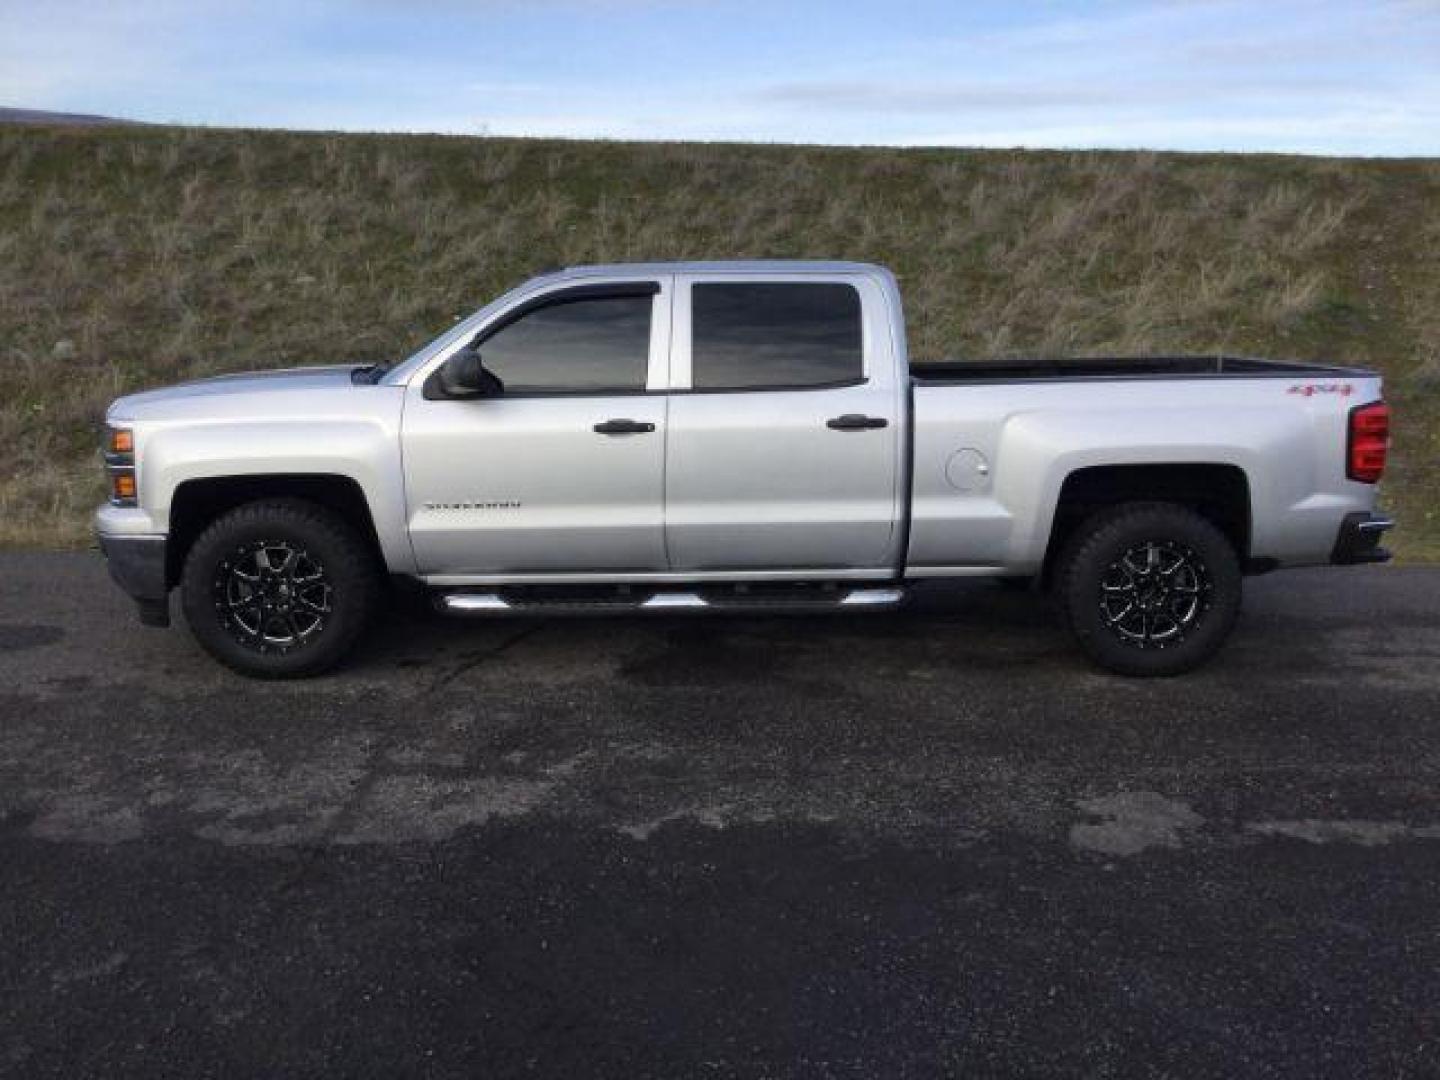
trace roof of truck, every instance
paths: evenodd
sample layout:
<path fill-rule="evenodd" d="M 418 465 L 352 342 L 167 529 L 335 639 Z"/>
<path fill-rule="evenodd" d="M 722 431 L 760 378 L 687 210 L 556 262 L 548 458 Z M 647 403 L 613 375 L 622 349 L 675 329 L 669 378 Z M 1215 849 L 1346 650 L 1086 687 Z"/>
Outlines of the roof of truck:
<path fill-rule="evenodd" d="M 870 263 L 843 261 L 807 260 L 720 260 L 716 261 L 671 261 L 578 265 L 551 270 L 544 276 L 620 276 L 641 274 L 678 273 L 732 273 L 765 274 L 783 273 L 820 274 L 888 272 L 884 267 Z"/>

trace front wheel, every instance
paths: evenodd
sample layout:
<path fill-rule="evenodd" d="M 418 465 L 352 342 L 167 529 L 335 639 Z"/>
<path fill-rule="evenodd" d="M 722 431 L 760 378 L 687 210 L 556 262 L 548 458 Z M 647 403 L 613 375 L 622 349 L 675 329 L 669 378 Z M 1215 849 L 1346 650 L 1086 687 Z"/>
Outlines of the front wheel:
<path fill-rule="evenodd" d="M 338 515 L 323 506 L 296 498 L 245 504 L 219 517 L 197 538 L 187 554 L 181 581 L 182 606 L 194 637 L 212 656 L 241 673 L 264 678 L 312 676 L 334 665 L 350 651 L 367 624 L 378 595 L 378 576 L 373 555 L 358 533 Z"/>
<path fill-rule="evenodd" d="M 1057 589 L 1067 625 L 1086 656 L 1103 668 L 1130 676 L 1168 676 L 1190 671 L 1211 657 L 1227 639 L 1239 614 L 1241 599 L 1241 571 L 1235 549 L 1223 533 L 1197 512 L 1175 504 L 1135 503 L 1104 511 L 1087 520 L 1069 541 L 1058 565 Z"/>

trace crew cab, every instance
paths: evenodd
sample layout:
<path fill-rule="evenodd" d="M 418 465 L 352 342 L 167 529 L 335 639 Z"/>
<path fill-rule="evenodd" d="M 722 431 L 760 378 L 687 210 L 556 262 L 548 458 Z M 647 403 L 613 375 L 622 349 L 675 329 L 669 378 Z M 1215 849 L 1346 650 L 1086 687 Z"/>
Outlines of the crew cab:
<path fill-rule="evenodd" d="M 989 576 L 1051 588 L 1081 650 L 1100 666 L 1129 675 L 1170 675 L 1195 667 L 1222 645 L 1239 613 L 1242 576 L 1283 567 L 1382 561 L 1389 519 L 1375 511 L 1390 422 L 1372 370 L 1216 356 L 911 364 L 897 281 L 881 266 L 836 262 L 713 262 L 576 267 L 542 275 L 506 293 L 396 365 L 314 367 L 219 377 L 122 397 L 108 409 L 105 452 L 111 495 L 94 522 L 113 577 L 138 603 L 142 622 L 168 626 L 172 590 L 195 637 L 215 658 L 248 675 L 311 675 L 340 661 L 362 633 L 390 576 L 418 580 L 442 610 L 467 617 L 570 613 L 891 609 L 924 579 Z"/>

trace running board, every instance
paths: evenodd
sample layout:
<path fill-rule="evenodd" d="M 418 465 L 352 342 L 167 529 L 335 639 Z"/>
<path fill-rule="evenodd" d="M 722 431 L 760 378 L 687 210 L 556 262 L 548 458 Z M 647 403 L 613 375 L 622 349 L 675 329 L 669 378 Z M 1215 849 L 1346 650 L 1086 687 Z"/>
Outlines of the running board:
<path fill-rule="evenodd" d="M 650 591 L 579 598 L 526 596 L 521 590 L 506 595 L 496 592 L 459 591 L 435 594 L 436 607 L 449 614 L 476 616 L 663 614 L 687 612 L 733 612 L 799 613 L 887 609 L 899 606 L 906 596 L 905 590 L 897 587 L 845 587 L 807 595 L 736 591 Z"/>

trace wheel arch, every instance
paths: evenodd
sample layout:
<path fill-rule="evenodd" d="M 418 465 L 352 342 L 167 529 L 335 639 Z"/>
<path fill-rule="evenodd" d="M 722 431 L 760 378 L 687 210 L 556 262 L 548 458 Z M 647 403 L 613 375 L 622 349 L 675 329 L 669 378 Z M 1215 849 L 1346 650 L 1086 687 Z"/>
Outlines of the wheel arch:
<path fill-rule="evenodd" d="M 239 506 L 264 499 L 291 498 L 317 503 L 336 513 L 356 530 L 368 546 L 380 567 L 385 561 L 373 515 L 361 485 L 353 478 L 340 474 L 318 473 L 285 473 L 218 476 L 186 480 L 176 487 L 171 499 L 169 517 L 170 525 L 166 550 L 166 585 L 171 588 L 178 584 L 186 558 L 197 537 L 219 516 Z"/>
<path fill-rule="evenodd" d="M 1053 513 L 1042 568 L 1042 578 L 1048 584 L 1052 579 L 1056 560 L 1075 530 L 1096 512 L 1128 502 L 1163 502 L 1189 507 L 1210 521 L 1228 538 L 1247 572 L 1259 572 L 1269 567 L 1249 558 L 1252 524 L 1252 496 L 1249 478 L 1242 467 L 1227 463 L 1176 462 L 1085 466 L 1071 471 L 1062 482 Z"/>

